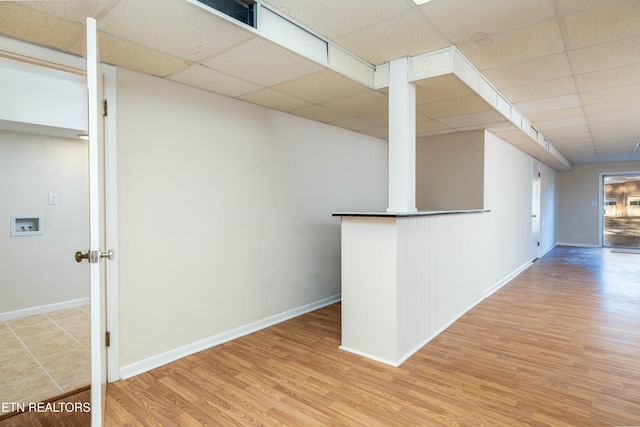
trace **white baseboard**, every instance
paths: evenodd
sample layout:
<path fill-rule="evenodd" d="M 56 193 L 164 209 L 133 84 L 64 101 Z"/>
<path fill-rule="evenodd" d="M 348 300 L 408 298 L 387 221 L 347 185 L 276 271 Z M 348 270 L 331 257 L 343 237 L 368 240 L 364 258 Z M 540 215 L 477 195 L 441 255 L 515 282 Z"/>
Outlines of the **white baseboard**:
<path fill-rule="evenodd" d="M 487 298 L 512 280 L 520 274 L 520 273 L 533 264 L 531 261 L 528 261 L 508 275 L 491 287 L 484 291 L 484 298 Z"/>
<path fill-rule="evenodd" d="M 304 314 L 324 307 L 335 303 L 341 300 L 341 294 L 332 296 L 258 321 L 188 344 L 174 349 L 128 365 L 121 366 L 120 371 L 120 379 L 126 379 L 159 367 L 179 359 L 252 333 Z"/>
<path fill-rule="evenodd" d="M 539 253 L 539 258 L 541 258 L 543 257 L 549 252 L 556 247 L 556 244 L 554 244 L 549 247 L 543 250 Z"/>
<path fill-rule="evenodd" d="M 600 247 L 599 245 L 587 244 L 578 243 L 562 242 L 558 242 L 557 241 L 556 246 L 562 246 L 577 247 L 596 248 Z"/>
<path fill-rule="evenodd" d="M 27 308 L 8 312 L 0 313 L 0 322 L 36 315 L 77 307 L 90 304 L 90 298 L 81 298 L 83 299 L 78 299 L 40 306 Z"/>

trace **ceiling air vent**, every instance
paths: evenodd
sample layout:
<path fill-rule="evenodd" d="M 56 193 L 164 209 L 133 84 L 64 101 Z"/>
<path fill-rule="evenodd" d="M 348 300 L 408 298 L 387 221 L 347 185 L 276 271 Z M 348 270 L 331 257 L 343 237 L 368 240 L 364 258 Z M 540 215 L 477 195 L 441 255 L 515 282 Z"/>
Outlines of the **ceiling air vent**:
<path fill-rule="evenodd" d="M 241 22 L 254 28 L 256 28 L 256 18 L 255 20 L 256 9 L 254 0 L 197 0 L 197 1 L 221 12 Z"/>

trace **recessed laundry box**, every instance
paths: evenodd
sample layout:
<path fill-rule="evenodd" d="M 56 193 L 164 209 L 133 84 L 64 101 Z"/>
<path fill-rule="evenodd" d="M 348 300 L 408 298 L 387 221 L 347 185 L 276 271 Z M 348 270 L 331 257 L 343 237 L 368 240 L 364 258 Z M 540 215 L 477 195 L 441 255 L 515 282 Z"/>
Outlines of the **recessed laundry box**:
<path fill-rule="evenodd" d="M 11 236 L 24 236 L 43 235 L 43 214 L 26 214 L 24 215 L 11 215 Z"/>

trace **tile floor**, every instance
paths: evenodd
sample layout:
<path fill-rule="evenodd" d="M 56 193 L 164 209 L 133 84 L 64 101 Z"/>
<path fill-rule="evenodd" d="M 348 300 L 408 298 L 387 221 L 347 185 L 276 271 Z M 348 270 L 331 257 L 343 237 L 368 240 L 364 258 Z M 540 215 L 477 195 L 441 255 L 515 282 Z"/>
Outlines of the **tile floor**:
<path fill-rule="evenodd" d="M 0 402 L 15 403 L 40 402 L 86 386 L 90 384 L 90 306 L 85 306 L 12 320 L 0 323 Z M 4 414 L 0 405 L 0 416 Z"/>

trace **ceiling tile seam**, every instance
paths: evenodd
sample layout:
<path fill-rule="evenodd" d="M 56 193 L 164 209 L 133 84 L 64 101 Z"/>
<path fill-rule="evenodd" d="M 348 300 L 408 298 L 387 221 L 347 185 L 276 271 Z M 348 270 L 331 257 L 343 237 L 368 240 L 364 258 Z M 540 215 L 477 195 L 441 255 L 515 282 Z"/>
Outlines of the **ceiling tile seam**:
<path fill-rule="evenodd" d="M 229 46 L 228 47 L 203 58 L 197 61 L 191 61 L 185 58 L 180 58 L 188 61 L 193 64 L 205 65 L 203 63 L 211 60 L 217 57 L 232 51 L 240 46 L 253 40 L 254 40 L 254 36 L 253 36 L 246 39 L 244 39 L 237 43 Z"/>
<path fill-rule="evenodd" d="M 265 9 L 322 41 L 327 45 L 325 62 L 320 61 L 316 58 L 305 53 L 284 45 L 277 40 L 276 41 L 260 30 L 260 25 L 255 29 L 251 29 L 259 36 L 288 50 L 344 76 L 360 83 L 372 89 L 375 89 L 375 72 L 376 66 L 361 58 L 357 55 L 341 46 L 291 17 L 283 13 L 260 0 L 255 1 L 258 6 L 258 17 L 261 12 L 261 7 Z M 357 62 L 371 70 L 371 77 L 364 81 L 360 77 L 352 75 L 340 68 L 332 66 L 330 59 L 330 47 L 337 49 Z M 192 2 L 197 0 L 188 0 Z M 259 16 L 257 21 L 260 22 Z"/>
<path fill-rule="evenodd" d="M 556 11 L 559 28 L 572 74 L 582 112 L 585 119 L 590 139 L 589 141 L 594 149 L 597 159 L 598 157 L 598 152 L 594 140 L 592 130 L 587 118 L 584 100 L 583 101 L 581 87 L 577 78 L 576 68 L 573 56 L 572 51 L 569 47 L 570 46 L 568 33 L 564 17 L 561 13 L 558 0 L 554 0 L 554 7 Z"/>
<path fill-rule="evenodd" d="M 351 31 L 344 33 L 335 35 L 331 38 L 335 39 L 348 36 L 359 32 L 363 30 L 380 24 L 409 13 L 417 13 L 408 9 L 404 9 L 404 10 L 377 20 L 366 25 L 358 27 Z M 320 37 L 324 38 L 329 39 L 328 37 L 322 36 Z"/>
<path fill-rule="evenodd" d="M 453 73 L 463 82 L 483 99 L 496 111 L 510 122 L 517 126 L 515 127 L 523 132 L 535 143 L 543 148 L 559 161 L 570 168 L 570 163 L 562 153 L 536 128 L 534 128 L 530 121 L 511 103 L 502 94 L 498 89 L 494 87 L 491 83 L 455 46 L 451 51 L 452 55 Z M 495 105 L 480 93 L 480 80 L 494 90 L 498 97 Z M 510 108 L 510 113 L 508 118 L 497 104 L 500 99 L 505 102 Z M 477 77 L 478 87 L 473 87 L 470 83 L 468 74 L 472 72 Z M 522 118 L 522 122 L 519 126 L 512 117 L 513 110 Z M 465 74 L 462 74 L 459 64 L 463 64 L 467 69 Z M 526 123 L 528 123 L 531 129 L 527 129 Z M 531 133 L 533 130 L 535 132 L 536 138 Z M 552 154 L 557 153 L 559 157 Z"/>

